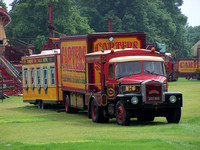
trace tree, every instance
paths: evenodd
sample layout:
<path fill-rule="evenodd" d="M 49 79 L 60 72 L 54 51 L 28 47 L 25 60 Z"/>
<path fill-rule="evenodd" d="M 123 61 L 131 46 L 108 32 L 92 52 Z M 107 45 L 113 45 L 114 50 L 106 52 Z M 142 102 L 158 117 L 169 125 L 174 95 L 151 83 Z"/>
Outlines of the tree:
<path fill-rule="evenodd" d="M 180 50 L 180 55 L 184 57 L 188 56 L 188 45 L 186 42 L 185 26 L 187 21 L 187 17 L 182 14 L 179 8 L 182 4 L 184 0 L 130 0 L 94 0 L 96 1 L 90 0 L 75 0 L 76 4 L 77 5 L 82 15 L 88 18 L 89 25 L 97 32 L 106 32 L 108 29 L 108 25 L 107 21 L 110 17 L 112 19 L 113 27 L 113 32 L 146 32 L 147 42 L 159 42 L 167 44 L 167 50 Z"/>
<path fill-rule="evenodd" d="M 0 7 L 1 7 L 5 10 L 7 11 L 7 8 L 5 2 L 4 4 L 4 0 L 0 0 Z"/>
<path fill-rule="evenodd" d="M 187 31 L 187 40 L 190 44 L 192 46 L 197 43 L 200 39 L 200 26 L 192 27 L 193 26 L 188 26 L 186 27 Z"/>
<path fill-rule="evenodd" d="M 182 4 L 183 0 L 119 0 L 56 0 L 52 0 L 53 6 L 53 12 L 55 28 L 58 32 L 69 35 L 80 34 L 85 34 L 95 32 L 108 32 L 108 19 L 112 18 L 113 32 L 146 32 L 146 41 L 151 43 L 158 42 L 166 44 L 168 50 L 179 50 L 180 57 L 188 57 L 190 53 L 190 45 L 187 41 L 186 27 L 187 17 L 182 14 L 179 8 Z M 15 0 L 12 4 L 12 9 L 10 13 L 12 20 L 11 24 L 8 26 L 7 31 L 8 37 L 37 37 L 43 41 L 44 37 L 48 35 L 48 30 L 46 26 L 47 19 L 47 7 L 49 0 Z M 41 42 L 36 44 L 41 46 Z"/>
<path fill-rule="evenodd" d="M 8 27 L 6 31 L 7 33 L 7 37 L 14 38 L 36 38 L 36 48 L 38 53 L 41 49 L 41 45 L 45 42 L 44 38 L 48 36 L 47 19 L 48 6 L 49 0 L 13 0 L 15 1 L 11 4 L 12 6 L 12 10 L 10 11 L 10 15 L 12 19 L 11 23 Z M 84 34 L 93 32 L 93 31 L 89 26 L 85 17 L 81 17 L 79 12 L 76 8 L 76 7 L 71 4 L 69 0 L 54 0 L 53 2 L 52 0 L 53 8 L 53 15 L 55 27 L 55 30 L 61 33 L 69 35 L 78 34 Z M 54 36 L 59 37 L 59 34 Z"/>

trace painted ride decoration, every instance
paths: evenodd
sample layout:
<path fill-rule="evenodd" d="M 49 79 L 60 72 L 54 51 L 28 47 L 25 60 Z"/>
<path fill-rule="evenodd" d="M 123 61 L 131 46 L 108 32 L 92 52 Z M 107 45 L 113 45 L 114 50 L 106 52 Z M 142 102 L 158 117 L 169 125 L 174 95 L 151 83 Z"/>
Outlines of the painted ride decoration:
<path fill-rule="evenodd" d="M 187 79 L 192 79 L 190 78 L 200 80 L 200 45 L 198 49 L 197 47 L 197 53 L 196 57 L 195 57 L 192 59 L 179 59 L 178 64 L 178 68 L 179 76 L 181 77 L 185 77 Z"/>
<path fill-rule="evenodd" d="M 160 57 L 160 53 L 153 50 L 147 50 L 146 47 L 145 33 L 99 33 L 93 34 L 69 36 L 64 35 L 60 37 L 60 50 L 45 50 L 40 54 L 22 58 L 23 66 L 23 101 L 38 105 L 39 108 L 43 108 L 49 104 L 63 104 L 67 113 L 77 112 L 79 110 L 88 110 L 88 118 L 92 118 L 92 121 L 97 123 L 102 122 L 108 122 L 110 118 L 116 118 L 118 125 L 130 125 L 130 118 L 136 118 L 140 121 L 153 121 L 155 117 L 161 116 L 166 118 L 169 123 L 179 123 L 181 117 L 182 97 L 182 93 L 178 92 L 168 92 L 168 86 L 165 69 L 164 60 Z"/>
<path fill-rule="evenodd" d="M 0 94 L 3 98 L 6 95 L 20 94 L 22 93 L 22 89 L 20 73 L 18 71 L 13 65 L 10 61 L 8 61 L 5 55 L 5 53 L 8 51 L 5 51 L 5 47 L 7 46 L 8 42 L 6 38 L 5 30 L 6 26 L 10 23 L 11 19 L 7 11 L 0 7 Z"/>

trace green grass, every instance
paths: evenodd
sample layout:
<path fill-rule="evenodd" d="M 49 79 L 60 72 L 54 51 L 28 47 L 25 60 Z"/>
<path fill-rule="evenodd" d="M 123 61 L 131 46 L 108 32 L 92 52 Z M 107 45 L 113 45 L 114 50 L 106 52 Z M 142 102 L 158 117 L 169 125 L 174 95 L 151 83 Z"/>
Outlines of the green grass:
<path fill-rule="evenodd" d="M 22 102 L 22 97 L 13 97 L 5 99 L 3 103 L 0 102 L 0 150 L 14 149 L 18 150 L 35 150 L 39 149 L 43 150 L 66 149 L 88 149 L 98 149 L 96 150 L 111 149 L 128 149 L 126 150 L 135 149 L 173 149 L 182 150 L 189 149 L 193 150 L 200 149 L 200 81 L 194 80 L 188 80 L 180 78 L 178 82 L 174 82 L 170 83 L 169 91 L 178 91 L 183 93 L 183 100 L 182 117 L 179 124 L 168 124 L 165 118 L 161 117 L 156 118 L 154 122 L 141 123 L 132 118 L 130 126 L 121 126 L 117 125 L 116 120 L 112 119 L 108 124 L 98 124 L 94 123 L 89 119 L 87 117 L 87 112 L 80 112 L 76 114 L 67 114 L 64 112 L 57 113 L 56 111 L 59 107 L 51 108 L 44 110 L 39 110 L 36 106 L 25 103 Z"/>

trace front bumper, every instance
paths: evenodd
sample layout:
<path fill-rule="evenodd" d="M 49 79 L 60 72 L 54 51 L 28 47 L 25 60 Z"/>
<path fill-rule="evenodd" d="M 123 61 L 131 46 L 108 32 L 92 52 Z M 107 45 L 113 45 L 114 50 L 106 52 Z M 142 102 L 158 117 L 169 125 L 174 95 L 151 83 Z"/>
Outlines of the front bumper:
<path fill-rule="evenodd" d="M 156 109 L 163 108 L 163 109 L 170 108 L 174 108 L 181 107 L 183 106 L 182 99 L 182 93 L 178 92 L 164 92 L 163 94 L 163 98 L 162 102 L 158 102 L 146 103 L 146 102 L 143 97 L 142 94 L 119 94 L 117 97 L 121 99 L 124 105 L 125 109 L 135 109 L 156 108 Z M 173 103 L 169 101 L 171 95 L 174 95 L 176 98 L 177 99 L 176 102 Z M 136 97 L 138 98 L 138 102 L 137 104 L 133 104 L 131 101 L 132 97 Z"/>

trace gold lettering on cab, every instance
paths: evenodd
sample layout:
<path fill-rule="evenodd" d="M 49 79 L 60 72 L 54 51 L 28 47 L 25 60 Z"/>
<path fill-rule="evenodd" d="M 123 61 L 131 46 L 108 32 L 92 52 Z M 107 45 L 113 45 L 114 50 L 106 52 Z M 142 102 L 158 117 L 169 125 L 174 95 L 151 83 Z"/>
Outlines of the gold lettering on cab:
<path fill-rule="evenodd" d="M 136 89 L 136 87 L 134 86 L 126 86 L 126 91 L 135 91 Z"/>

